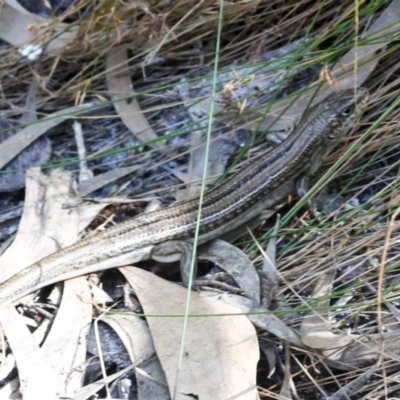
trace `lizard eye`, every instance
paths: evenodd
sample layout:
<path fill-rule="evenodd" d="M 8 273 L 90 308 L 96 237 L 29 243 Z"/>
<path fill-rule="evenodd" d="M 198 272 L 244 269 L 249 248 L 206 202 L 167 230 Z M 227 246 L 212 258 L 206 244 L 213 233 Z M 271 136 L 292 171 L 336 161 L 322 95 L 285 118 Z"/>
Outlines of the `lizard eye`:
<path fill-rule="evenodd" d="M 344 116 L 347 116 L 351 114 L 352 110 L 352 109 L 353 108 L 349 107 L 345 109 L 344 109 L 341 114 Z"/>

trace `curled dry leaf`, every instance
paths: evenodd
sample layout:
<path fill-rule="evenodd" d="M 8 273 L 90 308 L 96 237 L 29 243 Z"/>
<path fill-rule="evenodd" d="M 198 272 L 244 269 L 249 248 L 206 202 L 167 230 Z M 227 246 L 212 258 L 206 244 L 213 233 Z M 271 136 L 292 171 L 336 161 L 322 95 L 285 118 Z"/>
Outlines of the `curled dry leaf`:
<path fill-rule="evenodd" d="M 199 258 L 213 262 L 223 269 L 228 272 L 233 272 L 233 277 L 245 294 L 257 304 L 260 302 L 260 283 L 258 274 L 248 256 L 242 251 L 236 247 L 222 240 L 215 240 L 201 247 L 198 254 Z"/>
<path fill-rule="evenodd" d="M 167 398 L 168 394 L 167 388 L 167 384 L 164 373 L 158 360 L 152 357 L 155 352 L 150 332 L 148 326 L 144 320 L 132 313 L 114 314 L 102 317 L 101 320 L 112 327 L 123 343 L 133 364 L 143 359 L 143 361 L 135 370 L 137 381 L 142 382 L 138 386 L 138 397 L 145 399 L 156 399 Z"/>

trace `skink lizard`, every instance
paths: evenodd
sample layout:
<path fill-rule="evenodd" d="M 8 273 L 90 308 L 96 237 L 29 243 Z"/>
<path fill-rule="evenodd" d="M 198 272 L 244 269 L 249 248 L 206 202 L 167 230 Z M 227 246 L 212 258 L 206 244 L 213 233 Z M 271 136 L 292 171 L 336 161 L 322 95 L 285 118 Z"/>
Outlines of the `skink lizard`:
<path fill-rule="evenodd" d="M 244 224 L 267 208 L 275 205 L 297 189 L 299 193 L 304 193 L 304 184 L 310 176 L 316 172 L 325 158 L 348 132 L 365 109 L 368 98 L 368 92 L 364 87 L 339 91 L 331 94 L 316 106 L 310 107 L 295 126 L 290 136 L 279 145 L 258 159 L 247 164 L 239 173 L 228 178 L 223 183 L 207 192 L 202 207 L 199 244 L 212 240 L 224 233 Z M 198 209 L 198 200 L 190 200 L 169 208 L 143 214 L 50 255 L 21 271 L 0 284 L 0 305 L 11 303 L 40 288 L 56 282 L 103 269 L 109 267 L 106 261 L 150 246 L 156 250 L 158 245 L 171 240 L 193 241 Z"/>

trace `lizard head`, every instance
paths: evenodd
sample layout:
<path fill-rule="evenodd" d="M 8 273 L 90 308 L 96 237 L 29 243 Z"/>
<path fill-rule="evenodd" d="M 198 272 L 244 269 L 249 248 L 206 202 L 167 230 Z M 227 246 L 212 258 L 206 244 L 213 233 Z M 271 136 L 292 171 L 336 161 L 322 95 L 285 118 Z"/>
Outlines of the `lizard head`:
<path fill-rule="evenodd" d="M 308 168 L 309 173 L 313 174 L 319 167 L 324 159 L 339 143 L 342 138 L 346 135 L 363 112 L 369 97 L 367 89 L 359 87 L 355 89 L 349 89 L 337 91 L 327 96 L 323 101 L 312 107 L 304 114 L 298 127 L 298 135 L 304 141 L 304 145 L 313 153 Z"/>
<path fill-rule="evenodd" d="M 347 133 L 364 110 L 369 98 L 368 90 L 364 88 L 360 87 L 355 89 L 348 89 L 335 92 L 329 95 L 324 102 L 324 108 L 322 111 L 322 119 L 326 121 L 331 128 L 328 133 L 328 138 L 337 141 Z"/>

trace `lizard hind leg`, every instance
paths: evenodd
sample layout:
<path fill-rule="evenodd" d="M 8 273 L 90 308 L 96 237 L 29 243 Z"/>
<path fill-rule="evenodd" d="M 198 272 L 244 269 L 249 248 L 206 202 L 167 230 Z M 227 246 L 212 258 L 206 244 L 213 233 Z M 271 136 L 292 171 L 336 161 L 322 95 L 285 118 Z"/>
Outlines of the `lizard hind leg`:
<path fill-rule="evenodd" d="M 189 281 L 191 265 L 191 260 L 193 249 L 193 247 L 191 243 L 184 241 L 168 241 L 155 245 L 153 248 L 151 258 L 156 261 L 163 263 L 169 263 L 179 261 L 180 263 L 180 270 L 182 281 L 186 286 Z M 193 267 L 196 268 L 196 262 Z M 196 277 L 196 269 L 194 273 Z"/>

